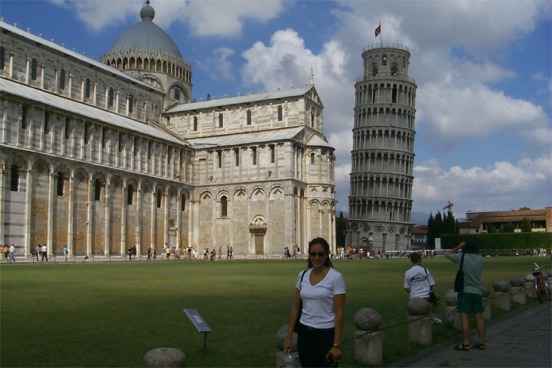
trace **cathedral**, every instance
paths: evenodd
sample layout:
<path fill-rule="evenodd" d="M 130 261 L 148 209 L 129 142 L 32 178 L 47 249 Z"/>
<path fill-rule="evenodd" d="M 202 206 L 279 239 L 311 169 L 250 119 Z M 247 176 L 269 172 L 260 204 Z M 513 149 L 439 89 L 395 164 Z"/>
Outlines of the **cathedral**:
<path fill-rule="evenodd" d="M 98 61 L 0 20 L 0 238 L 3 244 L 15 244 L 17 257 L 29 257 L 37 244 L 47 244 L 49 254 L 61 255 L 66 246 L 71 257 L 123 258 L 129 248 L 136 246 L 138 255 L 146 255 L 149 248 L 175 247 L 179 249 L 233 248 L 234 257 L 257 258 L 281 256 L 284 248 L 298 245 L 301 249 L 314 237 L 323 236 L 335 248 L 335 206 L 334 149 L 324 137 L 323 105 L 312 81 L 303 87 L 195 102 L 192 92 L 192 66 L 184 60 L 178 48 L 167 33 L 154 23 L 155 12 L 148 0 L 140 12 L 141 21 L 128 29 Z"/>

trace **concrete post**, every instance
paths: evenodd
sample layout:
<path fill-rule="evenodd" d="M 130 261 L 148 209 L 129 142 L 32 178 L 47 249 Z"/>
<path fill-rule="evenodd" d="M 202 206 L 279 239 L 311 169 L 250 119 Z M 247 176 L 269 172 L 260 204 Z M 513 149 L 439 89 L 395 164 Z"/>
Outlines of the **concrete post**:
<path fill-rule="evenodd" d="M 368 308 L 363 308 L 356 313 L 354 317 L 354 322 L 358 331 L 355 332 L 354 349 L 355 359 L 363 364 L 379 366 L 383 366 L 382 341 L 382 333 L 378 330 L 381 323 L 381 317 L 375 310 Z"/>
<path fill-rule="evenodd" d="M 283 348 L 284 350 L 283 343 L 287 337 L 288 325 L 286 324 L 279 329 L 276 337 L 278 350 L 280 350 L 276 354 L 276 366 L 277 368 L 285 366 Z M 297 333 L 294 332 L 292 336 L 292 348 L 291 355 L 293 358 L 295 367 L 301 367 L 299 357 L 297 350 Z"/>
<path fill-rule="evenodd" d="M 524 279 L 521 277 L 513 277 L 510 281 L 511 288 L 510 290 L 511 302 L 512 302 L 523 305 L 526 304 L 526 297 L 524 285 Z"/>
<path fill-rule="evenodd" d="M 453 326 L 457 331 L 461 331 L 461 322 L 459 313 L 457 311 L 457 293 L 453 289 L 449 289 L 445 294 L 445 300 L 446 304 L 445 311 L 445 319 L 444 317 L 445 322 Z"/>
<path fill-rule="evenodd" d="M 429 317 L 429 313 L 431 309 L 430 303 L 427 300 L 419 298 L 420 299 L 410 299 L 407 308 L 410 315 L 408 318 L 407 331 L 409 341 L 423 345 L 432 345 L 432 323 Z"/>
<path fill-rule="evenodd" d="M 493 306 L 494 306 L 504 311 L 511 311 L 511 300 L 509 292 L 509 282 L 505 280 L 499 280 L 493 284 L 493 288 L 495 292 L 495 297 L 493 301 Z"/>

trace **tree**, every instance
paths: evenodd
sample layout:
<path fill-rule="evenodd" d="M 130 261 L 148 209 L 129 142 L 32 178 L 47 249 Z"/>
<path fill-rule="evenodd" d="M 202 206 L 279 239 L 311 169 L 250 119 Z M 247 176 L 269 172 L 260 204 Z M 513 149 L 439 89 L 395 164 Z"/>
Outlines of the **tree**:
<path fill-rule="evenodd" d="M 513 226 L 512 222 L 508 222 L 507 224 L 502 227 L 501 232 L 506 233 L 513 233 L 515 229 L 514 224 Z"/>
<path fill-rule="evenodd" d="M 523 219 L 520 226 L 521 232 L 532 232 L 532 227 L 531 223 L 527 218 L 523 218 Z"/>
<path fill-rule="evenodd" d="M 343 212 L 340 212 L 340 216 L 336 219 L 336 246 L 339 247 L 345 247 L 346 237 L 347 223 L 347 219 L 343 217 Z"/>

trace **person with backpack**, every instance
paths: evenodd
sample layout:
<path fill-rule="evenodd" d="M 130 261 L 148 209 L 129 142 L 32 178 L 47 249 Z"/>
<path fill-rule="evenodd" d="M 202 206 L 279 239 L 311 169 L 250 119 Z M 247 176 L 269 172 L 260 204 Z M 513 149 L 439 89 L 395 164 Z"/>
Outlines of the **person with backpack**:
<path fill-rule="evenodd" d="M 405 272 L 404 284 L 404 288 L 407 293 L 409 293 L 410 299 L 415 299 L 422 298 L 427 300 L 432 305 L 431 320 L 433 324 L 441 324 L 443 321 L 436 316 L 439 306 L 439 299 L 432 290 L 435 282 L 430 271 L 426 268 L 421 266 L 422 260 L 421 254 L 417 252 L 410 253 L 410 259 L 413 265 L 410 269 Z"/>
<path fill-rule="evenodd" d="M 474 314 L 478 332 L 478 343 L 473 347 L 482 350 L 486 349 L 484 341 L 486 328 L 485 321 L 483 316 L 484 308 L 482 297 L 482 292 L 481 281 L 483 265 L 483 258 L 479 253 L 479 246 L 472 240 L 468 240 L 454 247 L 445 254 L 445 256 L 463 270 L 463 290 L 457 293 L 457 312 L 460 313 L 463 340 L 461 344 L 456 345 L 453 349 L 466 351 L 470 350 L 469 331 L 469 314 Z M 458 253 L 461 249 L 462 253 Z"/>

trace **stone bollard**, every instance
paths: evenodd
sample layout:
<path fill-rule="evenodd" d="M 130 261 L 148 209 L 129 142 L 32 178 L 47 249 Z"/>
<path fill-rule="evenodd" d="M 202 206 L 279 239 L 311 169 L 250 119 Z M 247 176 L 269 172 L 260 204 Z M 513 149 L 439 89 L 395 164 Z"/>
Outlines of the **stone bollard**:
<path fill-rule="evenodd" d="M 174 348 L 157 348 L 151 350 L 146 353 L 143 359 L 142 363 L 142 367 L 160 368 L 163 367 L 180 368 L 186 366 L 186 359 L 184 354 L 181 350 Z"/>
<path fill-rule="evenodd" d="M 407 309 L 409 314 L 407 328 L 407 332 L 409 341 L 423 345 L 432 345 L 432 325 L 431 320 L 428 316 L 431 308 L 430 303 L 424 299 L 412 299 L 408 301 Z"/>
<path fill-rule="evenodd" d="M 484 309 L 483 316 L 486 321 L 492 320 L 491 319 L 491 307 L 489 297 L 490 293 L 490 289 L 488 286 L 482 285 L 482 297 Z"/>
<path fill-rule="evenodd" d="M 383 366 L 383 356 L 382 352 L 383 348 L 382 343 L 382 333 L 378 330 L 381 323 L 381 316 L 374 310 L 370 308 L 364 308 L 358 311 L 357 311 L 354 317 L 354 322 L 357 330 L 354 335 L 354 343 L 355 359 L 364 364 L 368 365 Z"/>
<path fill-rule="evenodd" d="M 277 344 L 279 351 L 276 355 L 276 366 L 277 368 L 285 366 L 284 362 L 284 358 L 285 354 L 283 352 L 284 347 L 283 346 L 284 341 L 287 337 L 288 325 L 286 324 L 280 328 L 276 336 Z M 294 332 L 292 336 L 292 348 L 291 355 L 293 358 L 295 367 L 301 367 L 297 350 L 297 333 Z"/>
<path fill-rule="evenodd" d="M 511 299 L 509 293 L 509 282 L 505 280 L 500 280 L 493 283 L 493 288 L 495 292 L 495 297 L 492 305 L 504 311 L 511 311 Z"/>
<path fill-rule="evenodd" d="M 459 313 L 457 311 L 457 294 L 453 289 L 449 289 L 445 294 L 445 301 L 446 305 L 445 310 L 445 322 L 453 326 L 457 331 L 461 331 L 461 322 Z"/>
<path fill-rule="evenodd" d="M 524 285 L 524 279 L 521 277 L 515 277 L 510 280 L 511 289 L 510 290 L 511 302 L 513 302 L 522 305 L 526 304 L 526 297 Z"/>

